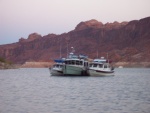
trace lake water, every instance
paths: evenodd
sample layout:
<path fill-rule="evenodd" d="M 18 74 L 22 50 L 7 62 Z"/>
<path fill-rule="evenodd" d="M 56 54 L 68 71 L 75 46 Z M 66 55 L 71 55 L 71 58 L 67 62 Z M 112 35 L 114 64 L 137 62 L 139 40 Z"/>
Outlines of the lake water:
<path fill-rule="evenodd" d="M 23 68 L 25 69 L 20 69 L 0 70 L 0 113 L 150 113 L 150 68 L 131 68 L 115 69 L 115 76 L 109 77 L 66 77 L 50 76 L 48 68 L 27 68 L 29 69 Z"/>

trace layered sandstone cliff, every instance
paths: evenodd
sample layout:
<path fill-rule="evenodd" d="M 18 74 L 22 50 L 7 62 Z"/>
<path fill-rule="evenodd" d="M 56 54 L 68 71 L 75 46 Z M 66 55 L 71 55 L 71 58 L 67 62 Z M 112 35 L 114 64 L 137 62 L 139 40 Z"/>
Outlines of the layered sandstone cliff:
<path fill-rule="evenodd" d="M 61 34 L 62 35 L 51 34 L 45 35 L 47 36 L 42 36 L 36 33 L 30 34 L 28 38 L 27 39 L 23 38 L 22 38 L 17 42 L 12 44 L 0 45 L 0 56 L 5 58 L 15 63 L 34 62 L 38 61 L 43 62 L 52 60 L 60 57 L 60 47 L 61 49 L 61 57 L 66 57 L 67 51 L 67 44 L 70 52 L 70 47 L 74 47 L 78 55 L 80 53 L 88 55 L 90 58 L 94 58 L 102 56 L 106 57 L 108 52 L 109 59 L 110 58 L 115 62 L 150 62 L 150 17 L 149 17 L 139 20 L 135 20 L 128 22 L 124 22 L 120 23 L 116 22 L 112 23 L 108 23 L 104 24 L 96 20 L 92 20 L 84 22 L 79 23 L 75 28 L 75 29 L 67 33 Z"/>

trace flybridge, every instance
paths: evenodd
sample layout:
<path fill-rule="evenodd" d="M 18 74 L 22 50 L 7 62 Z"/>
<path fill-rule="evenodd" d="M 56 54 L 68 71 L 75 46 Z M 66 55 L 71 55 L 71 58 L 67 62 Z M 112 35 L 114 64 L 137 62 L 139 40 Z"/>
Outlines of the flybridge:
<path fill-rule="evenodd" d="M 75 54 L 71 52 L 69 55 L 69 59 L 88 59 L 88 56 L 80 54 L 81 55 L 75 55 Z"/>
<path fill-rule="evenodd" d="M 101 57 L 101 59 L 94 59 L 93 62 L 97 62 L 106 63 L 107 60 L 103 58 L 105 57 Z"/>
<path fill-rule="evenodd" d="M 64 60 L 62 59 L 58 59 L 54 60 L 56 63 L 64 63 Z"/>
<path fill-rule="evenodd" d="M 93 62 L 104 63 L 112 63 L 112 61 L 108 59 L 106 59 L 103 57 L 99 58 L 101 59 L 94 59 Z"/>

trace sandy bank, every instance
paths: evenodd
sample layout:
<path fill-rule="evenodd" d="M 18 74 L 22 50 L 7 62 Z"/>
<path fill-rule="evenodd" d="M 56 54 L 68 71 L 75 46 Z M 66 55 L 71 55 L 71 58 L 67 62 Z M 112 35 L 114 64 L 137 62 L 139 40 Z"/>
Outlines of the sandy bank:
<path fill-rule="evenodd" d="M 53 65 L 55 63 L 51 62 L 26 62 L 20 67 L 23 68 L 47 68 Z"/>
<path fill-rule="evenodd" d="M 138 67 L 141 68 L 139 67 L 144 68 L 145 67 L 150 68 L 150 62 L 117 62 L 113 64 L 115 65 L 113 66 L 117 67 L 121 66 L 126 67 Z"/>
<path fill-rule="evenodd" d="M 133 67 L 144 68 L 145 67 L 150 68 L 150 62 L 115 62 L 117 63 L 113 63 L 114 67 L 118 67 L 121 66 L 126 67 L 130 67 L 133 68 L 131 67 L 135 68 Z M 46 68 L 50 67 L 55 63 L 53 62 L 25 62 L 24 64 L 19 67 L 22 68 Z"/>

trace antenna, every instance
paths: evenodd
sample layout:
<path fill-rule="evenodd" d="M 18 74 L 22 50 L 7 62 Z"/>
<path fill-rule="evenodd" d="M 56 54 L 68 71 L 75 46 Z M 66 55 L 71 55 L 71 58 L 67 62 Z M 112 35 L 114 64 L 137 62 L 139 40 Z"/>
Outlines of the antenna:
<path fill-rule="evenodd" d="M 67 42 L 67 59 L 68 57 L 68 40 Z"/>
<path fill-rule="evenodd" d="M 99 56 L 99 52 L 97 48 L 97 59 Z"/>
<path fill-rule="evenodd" d="M 75 51 L 74 47 L 71 47 L 72 51 L 73 54 Z"/>
<path fill-rule="evenodd" d="M 67 47 L 67 53 L 66 57 L 68 58 L 68 54 L 69 50 L 68 51 L 69 41 L 70 39 L 67 35 L 66 39 Z"/>
<path fill-rule="evenodd" d="M 109 64 L 109 62 L 108 53 L 107 54 L 107 58 Z"/>
<path fill-rule="evenodd" d="M 62 57 L 61 48 L 61 43 L 60 46 L 60 59 Z"/>
<path fill-rule="evenodd" d="M 60 58 L 62 58 L 62 57 L 61 48 L 62 50 L 61 43 L 61 36 L 60 38 Z"/>

